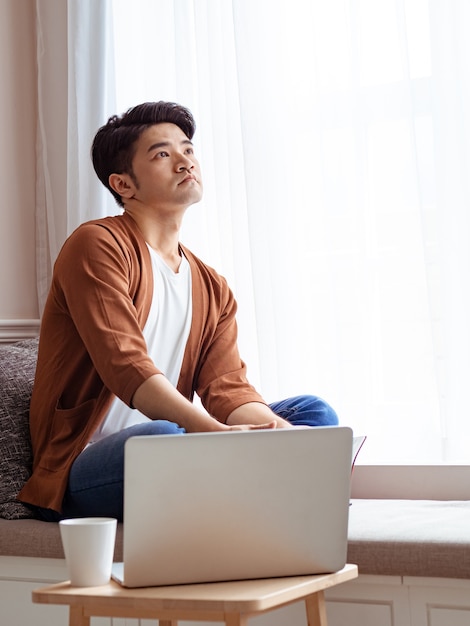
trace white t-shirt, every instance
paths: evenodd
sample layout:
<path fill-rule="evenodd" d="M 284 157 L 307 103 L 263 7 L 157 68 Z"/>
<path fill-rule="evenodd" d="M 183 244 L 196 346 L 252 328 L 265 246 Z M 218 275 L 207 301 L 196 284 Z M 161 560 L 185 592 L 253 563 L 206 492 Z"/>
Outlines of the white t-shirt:
<path fill-rule="evenodd" d="M 149 355 L 157 367 L 176 388 L 179 377 L 185 349 L 190 330 L 192 317 L 191 274 L 189 263 L 183 254 L 178 272 L 174 272 L 152 248 L 148 246 L 151 258 L 154 283 L 153 297 L 148 318 L 142 332 L 146 341 Z M 94 442 L 130 426 L 151 420 L 136 409 L 132 409 L 115 396 L 107 414 L 100 427 L 95 433 L 91 441 Z"/>

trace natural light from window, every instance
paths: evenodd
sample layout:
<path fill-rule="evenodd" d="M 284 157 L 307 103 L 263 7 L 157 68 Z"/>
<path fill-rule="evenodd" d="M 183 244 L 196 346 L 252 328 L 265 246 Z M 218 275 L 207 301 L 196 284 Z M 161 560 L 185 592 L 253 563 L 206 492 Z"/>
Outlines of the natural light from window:
<path fill-rule="evenodd" d="M 467 74 L 470 51 L 460 13 L 468 18 L 468 11 L 461 2 L 429 4 L 428 0 L 303 0 L 274 4 L 269 0 L 220 2 L 134 0 L 131 12 L 127 0 L 113 0 L 117 105 L 120 111 L 145 100 L 173 99 L 191 107 L 197 122 L 196 146 L 205 179 L 205 199 L 188 211 L 183 242 L 229 279 L 239 303 L 240 346 L 251 379 L 269 401 L 298 393 L 314 393 L 332 402 L 344 423 L 370 438 L 360 455 L 363 463 L 466 463 L 470 429 L 464 388 L 470 372 L 468 317 L 470 297 L 467 273 L 470 130 L 470 83 Z M 451 77 L 446 68 L 455 67 Z"/>

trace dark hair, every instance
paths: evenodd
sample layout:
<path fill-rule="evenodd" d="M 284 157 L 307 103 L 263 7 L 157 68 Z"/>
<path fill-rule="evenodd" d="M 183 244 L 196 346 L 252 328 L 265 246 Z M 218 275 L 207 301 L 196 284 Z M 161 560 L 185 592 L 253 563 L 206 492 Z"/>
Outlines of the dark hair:
<path fill-rule="evenodd" d="M 131 108 L 120 116 L 115 115 L 109 118 L 108 122 L 98 130 L 93 141 L 91 153 L 94 168 L 98 177 L 103 184 L 112 194 L 119 206 L 124 206 L 120 195 L 109 186 L 109 178 L 111 174 L 116 173 L 121 174 L 126 173 L 133 177 L 132 162 L 135 152 L 135 145 L 140 136 L 148 127 L 161 123 L 172 123 L 178 126 L 191 141 L 195 131 L 195 122 L 190 110 L 176 103 L 159 101 L 144 103 Z"/>

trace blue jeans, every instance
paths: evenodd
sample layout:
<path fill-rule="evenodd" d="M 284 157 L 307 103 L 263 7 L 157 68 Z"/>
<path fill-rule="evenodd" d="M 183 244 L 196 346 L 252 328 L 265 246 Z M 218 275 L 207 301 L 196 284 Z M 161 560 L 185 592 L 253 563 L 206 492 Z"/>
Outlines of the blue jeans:
<path fill-rule="evenodd" d="M 47 509 L 38 509 L 39 515 L 47 521 L 57 521 L 62 518 L 72 517 L 93 516 L 114 517 L 122 521 L 123 513 L 124 447 L 127 439 L 133 436 L 152 435 L 184 434 L 185 430 L 174 423 L 163 420 L 158 420 L 135 425 L 125 429 L 87 447 L 77 458 L 71 468 L 61 514 Z M 269 405 L 272 411 L 293 425 L 320 426 L 333 426 L 338 424 L 337 414 L 326 402 L 315 396 L 301 395 Z"/>

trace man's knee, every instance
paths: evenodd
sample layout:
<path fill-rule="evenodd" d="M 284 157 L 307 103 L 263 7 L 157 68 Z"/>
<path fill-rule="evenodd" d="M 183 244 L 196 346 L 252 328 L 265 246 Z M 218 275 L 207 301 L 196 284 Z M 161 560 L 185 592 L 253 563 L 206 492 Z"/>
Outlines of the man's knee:
<path fill-rule="evenodd" d="M 324 400 L 315 396 L 309 396 L 306 403 L 307 405 L 304 412 L 306 416 L 311 422 L 311 426 L 333 426 L 338 425 L 339 422 L 338 417 L 334 409 Z"/>
<path fill-rule="evenodd" d="M 334 426 L 339 424 L 338 417 L 334 409 L 325 401 L 317 396 L 309 395 L 301 395 L 287 400 L 272 406 L 274 411 L 293 425 L 317 427 L 320 426 Z"/>
<path fill-rule="evenodd" d="M 335 426 L 339 424 L 339 420 L 337 414 L 333 408 L 329 404 L 322 400 L 322 409 L 320 419 L 322 423 L 317 425 L 330 426 Z"/>

